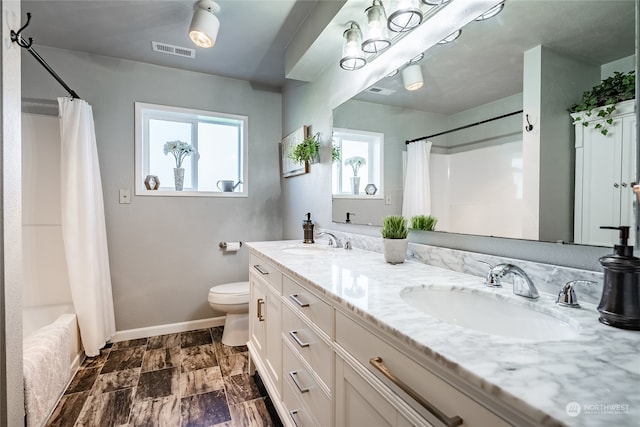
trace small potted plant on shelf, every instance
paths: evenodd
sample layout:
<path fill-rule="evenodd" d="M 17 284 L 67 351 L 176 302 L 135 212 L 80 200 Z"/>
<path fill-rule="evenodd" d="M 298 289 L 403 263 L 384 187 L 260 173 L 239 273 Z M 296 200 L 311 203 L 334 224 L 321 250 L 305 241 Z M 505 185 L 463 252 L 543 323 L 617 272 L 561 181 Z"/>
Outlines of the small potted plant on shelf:
<path fill-rule="evenodd" d="M 411 229 L 416 230 L 430 231 L 434 231 L 437 223 L 437 218 L 433 216 L 429 215 L 416 215 L 411 218 Z"/>
<path fill-rule="evenodd" d="M 359 194 L 360 181 L 360 177 L 358 175 L 359 169 L 366 164 L 366 159 L 360 156 L 354 156 L 344 160 L 344 164 L 352 168 L 353 175 L 351 178 L 352 194 L 356 195 Z"/>
<path fill-rule="evenodd" d="M 408 233 L 407 224 L 407 220 L 401 215 L 391 215 L 383 218 L 383 226 L 381 231 L 383 239 L 383 250 L 385 261 L 391 264 L 403 263 L 406 255 L 408 245 L 408 241 L 407 237 Z"/>
<path fill-rule="evenodd" d="M 616 104 L 628 100 L 634 99 L 635 95 L 635 72 L 631 71 L 627 73 L 623 73 L 616 71 L 613 76 L 603 80 L 600 84 L 595 86 L 590 90 L 584 92 L 580 102 L 571 106 L 568 110 L 571 113 L 584 113 L 579 115 L 574 115 L 574 124 L 581 122 L 584 127 L 588 127 L 592 120 L 599 121 L 594 125 L 595 129 L 599 129 L 602 134 L 606 136 L 608 133 L 608 127 L 613 124 L 612 114 L 616 111 Z M 594 112 L 597 108 L 597 114 L 592 118 Z"/>
<path fill-rule="evenodd" d="M 342 156 L 341 147 L 335 144 L 332 144 L 332 163 L 339 162 L 341 161 Z"/>
<path fill-rule="evenodd" d="M 289 155 L 290 159 L 299 164 L 303 164 L 307 170 L 309 164 L 317 163 L 319 160 L 319 152 L 320 148 L 319 137 L 319 133 L 308 136 L 299 144 L 295 146 Z"/>

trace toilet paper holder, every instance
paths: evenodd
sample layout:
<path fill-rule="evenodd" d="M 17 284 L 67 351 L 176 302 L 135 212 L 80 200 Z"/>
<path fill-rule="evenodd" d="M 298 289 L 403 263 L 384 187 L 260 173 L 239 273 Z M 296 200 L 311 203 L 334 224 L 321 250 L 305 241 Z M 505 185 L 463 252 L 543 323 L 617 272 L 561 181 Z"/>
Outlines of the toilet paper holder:
<path fill-rule="evenodd" d="M 223 241 L 221 241 L 218 246 L 222 249 L 226 249 L 227 247 L 227 242 Z M 240 240 L 239 243 L 238 241 L 239 245 L 241 248 L 243 244 Z"/>

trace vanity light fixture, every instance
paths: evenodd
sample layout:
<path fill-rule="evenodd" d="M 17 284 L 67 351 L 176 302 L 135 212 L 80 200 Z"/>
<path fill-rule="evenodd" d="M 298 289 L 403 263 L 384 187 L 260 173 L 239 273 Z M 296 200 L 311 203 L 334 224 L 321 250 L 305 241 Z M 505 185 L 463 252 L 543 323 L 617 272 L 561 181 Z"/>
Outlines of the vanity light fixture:
<path fill-rule="evenodd" d="M 424 82 L 420 64 L 411 64 L 402 70 L 402 77 L 404 86 L 406 90 L 411 91 L 419 89 L 422 87 Z"/>
<path fill-rule="evenodd" d="M 217 3 L 212 0 L 200 0 L 195 3 L 193 17 L 189 29 L 189 37 L 198 47 L 208 48 L 212 47 L 215 43 L 220 24 L 216 14 L 220 9 Z"/>
<path fill-rule="evenodd" d="M 342 57 L 340 61 L 340 67 L 346 70 L 352 71 L 357 70 L 365 66 L 367 62 L 362 49 L 362 33 L 358 24 L 354 21 L 349 21 L 349 28 L 343 32 L 343 46 Z"/>
<path fill-rule="evenodd" d="M 391 4 L 391 14 L 389 15 L 387 23 L 390 30 L 396 32 L 405 32 L 413 29 L 421 24 L 423 19 L 423 13 L 420 7 L 419 0 L 393 0 Z"/>
<path fill-rule="evenodd" d="M 449 2 L 451 0 L 422 0 L 422 2 L 428 5 L 435 6 L 437 6 L 445 4 Z"/>
<path fill-rule="evenodd" d="M 424 53 L 421 53 L 417 55 L 408 62 L 408 64 L 414 64 L 420 61 L 424 58 Z"/>
<path fill-rule="evenodd" d="M 447 44 L 452 42 L 458 38 L 461 34 L 461 29 L 460 29 L 438 42 L 438 44 Z"/>
<path fill-rule="evenodd" d="M 389 47 L 391 43 L 387 28 L 387 20 L 385 11 L 381 0 L 373 0 L 373 4 L 365 10 L 366 25 L 365 30 L 365 39 L 362 43 L 362 50 L 367 53 L 377 53 L 381 52 Z"/>
<path fill-rule="evenodd" d="M 503 2 L 499 4 L 490 9 L 475 19 L 475 21 L 482 21 L 487 20 L 494 17 L 500 13 L 503 10 L 504 6 L 504 2 Z"/>

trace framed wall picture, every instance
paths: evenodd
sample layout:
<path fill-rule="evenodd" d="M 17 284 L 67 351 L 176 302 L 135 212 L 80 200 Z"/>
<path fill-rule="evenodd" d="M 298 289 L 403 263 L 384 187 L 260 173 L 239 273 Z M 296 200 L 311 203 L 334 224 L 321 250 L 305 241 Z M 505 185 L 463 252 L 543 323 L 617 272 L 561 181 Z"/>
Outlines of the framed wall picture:
<path fill-rule="evenodd" d="M 303 174 L 309 172 L 305 164 L 299 164 L 290 159 L 289 155 L 295 146 L 302 142 L 308 136 L 309 128 L 308 126 L 303 126 L 283 138 L 280 144 L 281 164 L 282 176 L 286 178 L 289 177 Z"/>

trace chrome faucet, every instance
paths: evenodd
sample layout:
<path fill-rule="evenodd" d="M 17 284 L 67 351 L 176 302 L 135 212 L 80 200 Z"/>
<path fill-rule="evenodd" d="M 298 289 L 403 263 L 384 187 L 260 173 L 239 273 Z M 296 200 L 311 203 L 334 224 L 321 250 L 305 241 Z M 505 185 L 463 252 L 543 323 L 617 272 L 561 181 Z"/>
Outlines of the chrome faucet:
<path fill-rule="evenodd" d="M 485 284 L 492 287 L 501 287 L 502 279 L 510 274 L 514 276 L 513 287 L 513 294 L 532 299 L 537 299 L 539 294 L 531 279 L 520 267 L 506 263 L 502 263 L 490 268 Z"/>
<path fill-rule="evenodd" d="M 316 237 L 325 236 L 327 236 L 329 240 L 329 246 L 336 247 L 334 248 L 338 248 L 340 247 L 340 243 L 338 239 L 333 233 L 327 232 L 318 232 Z"/>

